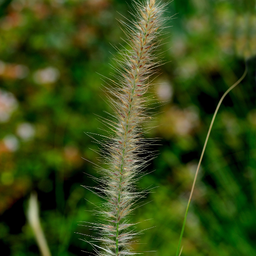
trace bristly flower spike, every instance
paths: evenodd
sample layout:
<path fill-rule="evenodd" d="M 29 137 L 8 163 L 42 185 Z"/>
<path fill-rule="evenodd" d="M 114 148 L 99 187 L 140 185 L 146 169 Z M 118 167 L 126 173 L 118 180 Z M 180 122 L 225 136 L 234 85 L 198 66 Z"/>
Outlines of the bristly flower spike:
<path fill-rule="evenodd" d="M 121 66 L 118 70 L 118 76 L 112 88 L 107 88 L 111 95 L 111 103 L 116 114 L 114 120 L 102 120 L 108 126 L 111 131 L 108 142 L 104 143 L 104 150 L 102 155 L 106 164 L 101 170 L 102 176 L 100 186 L 94 189 L 95 193 L 105 197 L 106 201 L 101 207 L 101 211 L 95 212 L 103 218 L 102 223 L 88 223 L 88 226 L 99 231 L 99 236 L 95 237 L 91 237 L 95 242 L 88 242 L 92 244 L 97 255 L 102 256 L 108 256 L 113 255 L 117 256 L 137 254 L 131 250 L 131 246 L 137 234 L 133 229 L 134 224 L 129 222 L 129 215 L 134 208 L 135 203 L 145 195 L 135 190 L 135 184 L 139 177 L 141 171 L 152 158 L 152 154 L 146 157 L 147 149 L 146 151 L 147 141 L 141 136 L 142 132 L 141 125 L 149 119 L 145 113 L 146 101 L 145 95 L 150 85 L 149 79 L 153 73 L 154 68 L 159 65 L 154 56 L 156 45 L 156 39 L 163 24 L 162 14 L 166 6 L 154 0 L 147 0 L 142 4 L 134 1 L 136 8 L 135 21 L 130 24 L 126 24 L 126 28 L 128 36 L 127 43 L 131 49 L 122 51 L 123 60 L 119 62 Z"/>

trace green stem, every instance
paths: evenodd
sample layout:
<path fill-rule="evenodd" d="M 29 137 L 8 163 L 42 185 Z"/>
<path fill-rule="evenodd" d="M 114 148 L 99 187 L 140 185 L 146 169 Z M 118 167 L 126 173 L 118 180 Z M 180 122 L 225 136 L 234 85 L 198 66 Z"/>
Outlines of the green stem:
<path fill-rule="evenodd" d="M 178 256 L 180 255 L 180 251 L 182 239 L 186 223 L 188 212 L 191 201 L 195 186 L 197 178 L 201 164 L 205 151 L 209 138 L 216 116 L 223 101 L 227 94 L 237 86 L 243 80 L 247 73 L 247 65 L 243 74 L 240 79 L 229 88 L 223 95 L 219 101 L 211 121 L 208 131 L 204 144 L 199 161 L 197 167 L 191 190 L 189 199 L 187 205 L 183 222 L 181 233 L 179 239 L 178 247 L 177 249 L 176 256 Z"/>

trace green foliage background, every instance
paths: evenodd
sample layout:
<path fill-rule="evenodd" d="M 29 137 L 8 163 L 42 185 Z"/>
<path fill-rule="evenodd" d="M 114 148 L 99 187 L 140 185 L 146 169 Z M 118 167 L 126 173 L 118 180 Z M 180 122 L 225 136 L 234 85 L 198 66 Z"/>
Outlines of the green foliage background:
<path fill-rule="evenodd" d="M 81 158 L 100 164 L 94 151 L 98 147 L 84 132 L 102 133 L 103 126 L 95 114 L 105 116 L 104 111 L 110 110 L 102 84 L 106 84 L 101 78 L 113 72 L 110 64 L 115 65 L 112 59 L 117 53 L 113 45 L 119 47 L 124 36 L 116 19 L 123 19 L 120 14 L 130 18 L 131 1 L 109 0 L 0 0 L 0 222 L 0 248 L 3 255 L 22 256 L 31 256 L 39 254 L 32 231 L 26 221 L 27 202 L 31 192 L 36 191 L 39 199 L 41 220 L 52 255 L 68 256 L 84 254 L 80 250 L 91 251 L 90 246 L 78 239 L 84 237 L 74 232 L 92 235 L 92 231 L 78 224 L 82 221 L 96 221 L 91 212 L 93 206 L 90 202 L 101 204 L 96 196 L 82 188 L 81 184 L 92 185 L 93 181 L 85 173 L 96 175 L 93 165 Z M 138 230 L 148 229 L 140 237 L 140 244 L 134 244 L 134 250 L 146 251 L 145 255 L 174 255 L 176 250 L 186 205 L 197 163 L 212 115 L 220 97 L 242 74 L 247 62 L 248 74 L 245 80 L 226 98 L 215 123 L 200 173 L 188 219 L 183 242 L 183 256 L 215 255 L 256 255 L 255 243 L 256 235 L 256 190 L 255 131 L 256 127 L 255 92 L 255 69 L 256 29 L 255 2 L 238 0 L 218 1 L 194 0 L 175 0 L 168 4 L 166 16 L 172 17 L 168 22 L 160 52 L 164 64 L 160 69 L 151 93 L 160 103 L 155 110 L 154 123 L 146 136 L 160 138 L 159 155 L 147 170 L 156 170 L 140 180 L 139 188 L 156 187 L 145 201 L 149 203 L 135 211 L 132 220 L 139 223 Z"/>

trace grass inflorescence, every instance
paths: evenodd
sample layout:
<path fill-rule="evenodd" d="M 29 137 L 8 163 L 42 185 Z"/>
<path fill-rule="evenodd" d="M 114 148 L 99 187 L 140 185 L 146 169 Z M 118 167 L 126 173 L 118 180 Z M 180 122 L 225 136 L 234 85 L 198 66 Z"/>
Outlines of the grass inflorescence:
<path fill-rule="evenodd" d="M 162 29 L 163 21 L 162 14 L 164 10 L 164 5 L 154 0 L 147 0 L 142 4 L 135 1 L 136 11 L 134 15 L 136 20 L 125 24 L 128 38 L 126 42 L 130 48 L 122 51 L 122 57 L 115 81 L 111 79 L 112 85 L 108 90 L 110 94 L 110 103 L 113 107 L 115 114 L 109 119 L 103 119 L 103 123 L 107 124 L 111 133 L 104 143 L 100 143 L 104 148 L 102 155 L 105 164 L 101 169 L 101 178 L 97 179 L 101 185 L 94 188 L 95 193 L 104 198 L 106 202 L 95 213 L 101 216 L 101 223 L 89 223 L 88 225 L 98 231 L 96 236 L 92 237 L 93 241 L 91 243 L 97 255 L 128 255 L 135 254 L 130 247 L 135 241 L 137 234 L 133 229 L 134 223 L 130 223 L 129 216 L 135 207 L 138 200 L 143 197 L 145 193 L 136 191 L 136 183 L 142 171 L 154 155 L 147 150 L 147 146 L 150 142 L 143 138 L 142 124 L 149 119 L 145 111 L 147 99 L 145 95 L 150 85 L 150 78 L 159 64 L 154 55 L 157 46 L 156 39 Z"/>

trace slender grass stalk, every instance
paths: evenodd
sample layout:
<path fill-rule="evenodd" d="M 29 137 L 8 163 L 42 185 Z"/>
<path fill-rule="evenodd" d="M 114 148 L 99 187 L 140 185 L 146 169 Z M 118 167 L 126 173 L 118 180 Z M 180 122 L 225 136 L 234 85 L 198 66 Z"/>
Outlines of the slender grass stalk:
<path fill-rule="evenodd" d="M 51 254 L 45 237 L 40 222 L 39 214 L 39 210 L 37 196 L 36 194 L 31 194 L 29 201 L 28 214 L 28 220 L 31 227 L 35 236 L 36 240 L 40 250 L 42 256 L 51 256 Z"/>
<path fill-rule="evenodd" d="M 202 151 L 200 157 L 197 167 L 192 186 L 190 193 L 189 199 L 187 205 L 184 218 L 181 232 L 179 240 L 178 247 L 176 252 L 176 256 L 180 256 L 182 251 L 181 246 L 182 239 L 186 223 L 188 213 L 193 194 L 196 182 L 201 164 L 208 142 L 213 125 L 220 107 L 224 99 L 228 94 L 231 90 L 232 90 L 239 84 L 240 84 L 245 77 L 247 73 L 247 65 L 243 74 L 240 79 L 231 86 L 226 91 L 222 96 L 218 103 L 211 121 L 207 134 Z"/>
<path fill-rule="evenodd" d="M 129 50 L 124 50 L 122 53 L 123 58 L 120 62 L 121 66 L 118 70 L 118 76 L 115 82 L 111 80 L 112 88 L 108 88 L 110 95 L 110 101 L 115 113 L 115 117 L 110 119 L 102 119 L 105 124 L 110 128 L 111 134 L 105 143 L 100 143 L 105 147 L 102 155 L 106 167 L 101 169 L 102 177 L 99 181 L 101 186 L 96 188 L 85 187 L 96 192 L 99 196 L 104 198 L 106 201 L 96 213 L 102 217 L 102 223 L 88 223 L 89 226 L 99 231 L 99 236 L 91 238 L 94 240 L 91 243 L 97 255 L 128 255 L 135 254 L 131 249 L 131 245 L 134 241 L 137 234 L 133 229 L 134 223 L 129 223 L 129 215 L 135 207 L 137 201 L 145 195 L 141 192 L 136 192 L 135 186 L 141 172 L 148 162 L 152 158 L 152 154 L 148 154 L 147 147 L 148 143 L 142 136 L 142 132 L 141 125 L 150 118 L 145 114 L 146 102 L 147 101 L 145 95 L 150 85 L 149 79 L 154 72 L 155 67 L 159 64 L 154 57 L 154 53 L 157 47 L 156 38 L 161 30 L 161 26 L 163 21 L 162 16 L 164 9 L 164 5 L 154 0 L 147 0 L 142 4 L 135 1 L 136 9 L 134 16 L 136 20 L 129 23 L 125 23 L 127 31 Z"/>

